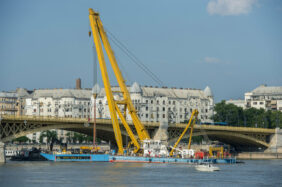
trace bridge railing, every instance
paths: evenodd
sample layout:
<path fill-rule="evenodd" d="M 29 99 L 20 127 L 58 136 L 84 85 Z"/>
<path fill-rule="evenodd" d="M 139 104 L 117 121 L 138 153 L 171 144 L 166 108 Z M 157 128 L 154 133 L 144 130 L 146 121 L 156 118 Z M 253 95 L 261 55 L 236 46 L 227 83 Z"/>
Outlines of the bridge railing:
<path fill-rule="evenodd" d="M 56 121 L 69 122 L 67 121 L 76 122 L 88 122 L 88 119 L 86 118 L 71 118 L 63 117 L 45 116 L 39 116 L 23 115 L 19 116 L 13 115 L 2 115 L 1 118 L 1 120 L 13 120 L 18 121 L 16 120 L 22 121 L 26 120 L 39 121 Z"/>
<path fill-rule="evenodd" d="M 65 117 L 45 116 L 39 116 L 23 115 L 19 116 L 13 115 L 0 115 L 0 120 L 22 121 L 39 121 L 60 122 L 65 123 L 69 122 L 74 123 L 93 123 L 93 119 L 83 118 L 73 118 Z M 270 134 L 275 133 L 275 129 L 256 128 L 246 127 L 223 126 L 213 125 L 195 125 L 195 129 L 212 130 L 226 131 L 247 132 L 254 132 L 265 133 Z M 97 124 L 111 124 L 111 119 L 109 119 L 97 118 L 96 120 Z M 169 124 L 170 129 L 171 128 L 185 128 L 187 124 L 183 123 L 179 123 L 175 124 Z M 159 122 L 142 122 L 145 126 L 150 127 L 157 127 L 159 126 Z M 129 125 L 132 125 L 132 121 L 128 121 Z"/>

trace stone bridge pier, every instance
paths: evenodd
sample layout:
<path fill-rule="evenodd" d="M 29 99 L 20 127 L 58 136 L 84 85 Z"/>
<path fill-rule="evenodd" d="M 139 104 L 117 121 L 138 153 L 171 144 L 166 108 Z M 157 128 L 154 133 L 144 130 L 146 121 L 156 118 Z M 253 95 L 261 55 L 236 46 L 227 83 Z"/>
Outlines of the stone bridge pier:
<path fill-rule="evenodd" d="M 5 163 L 6 162 L 5 151 L 5 144 L 2 142 L 0 142 L 0 163 Z"/>
<path fill-rule="evenodd" d="M 278 128 L 275 129 L 275 134 L 271 135 L 270 139 L 270 143 L 269 148 L 264 152 L 277 153 L 282 153 L 282 129 Z"/>

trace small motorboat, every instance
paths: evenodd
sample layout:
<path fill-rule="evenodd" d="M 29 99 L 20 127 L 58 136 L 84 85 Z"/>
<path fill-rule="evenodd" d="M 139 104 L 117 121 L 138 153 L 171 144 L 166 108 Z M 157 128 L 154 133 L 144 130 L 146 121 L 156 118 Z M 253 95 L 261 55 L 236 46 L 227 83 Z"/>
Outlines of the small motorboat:
<path fill-rule="evenodd" d="M 196 165 L 195 168 L 196 170 L 201 171 L 208 172 L 219 171 L 220 169 L 220 168 L 209 163 L 201 163 L 203 164 Z"/>

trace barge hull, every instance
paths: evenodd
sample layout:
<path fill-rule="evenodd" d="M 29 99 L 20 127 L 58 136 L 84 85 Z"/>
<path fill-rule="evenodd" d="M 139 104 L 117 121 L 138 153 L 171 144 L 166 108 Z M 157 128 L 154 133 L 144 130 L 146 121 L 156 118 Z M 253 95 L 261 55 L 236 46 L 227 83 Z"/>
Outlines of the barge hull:
<path fill-rule="evenodd" d="M 110 156 L 109 159 L 110 162 L 126 162 L 145 163 L 170 163 L 191 164 L 202 163 L 207 162 L 215 164 L 232 164 L 236 163 L 236 158 L 232 158 L 216 159 L 213 158 L 209 159 L 191 159 L 173 158 L 166 158 L 148 157 L 139 157 L 121 156 Z"/>
<path fill-rule="evenodd" d="M 175 163 L 184 164 L 193 164 L 207 162 L 215 164 L 232 164 L 236 163 L 236 158 L 214 159 L 216 158 L 202 159 L 191 159 L 173 158 L 169 158 L 163 157 L 165 158 L 151 157 L 145 157 L 123 156 L 113 156 L 106 154 L 53 154 L 41 153 L 42 156 L 48 160 L 53 161 L 76 161 L 107 162 L 113 162 L 134 163 L 170 163 L 177 164 Z"/>

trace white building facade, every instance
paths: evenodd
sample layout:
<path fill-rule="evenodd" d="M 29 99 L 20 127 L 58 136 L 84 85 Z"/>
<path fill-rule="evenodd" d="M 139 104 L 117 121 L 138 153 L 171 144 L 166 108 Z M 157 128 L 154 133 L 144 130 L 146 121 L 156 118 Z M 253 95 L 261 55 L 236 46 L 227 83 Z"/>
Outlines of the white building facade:
<path fill-rule="evenodd" d="M 166 121 L 170 123 L 180 123 L 187 122 L 189 119 L 193 109 L 198 109 L 199 113 L 198 118 L 202 122 L 212 122 L 211 118 L 213 114 L 213 104 L 214 106 L 213 96 L 210 88 L 207 86 L 205 90 L 193 89 L 160 88 L 152 87 L 141 87 L 136 81 L 132 86 L 128 87 L 132 101 L 137 111 L 140 120 L 146 122 L 155 122 Z M 93 118 L 94 100 L 92 92 L 97 92 L 98 94 L 96 101 L 96 117 L 110 119 L 110 113 L 104 88 L 100 89 L 98 85 L 94 85 L 93 91 L 90 90 L 72 89 L 50 89 L 34 90 L 32 94 L 25 99 L 25 115 L 38 116 L 62 117 L 77 118 Z M 67 131 L 61 130 L 56 130 L 58 137 L 61 141 L 66 142 L 67 137 L 66 135 Z M 28 135 L 31 140 L 39 142 L 40 132 Z M 115 100 L 119 100 L 123 98 L 120 92 L 114 92 L 114 96 Z M 119 91 L 119 87 L 113 87 L 112 90 Z M 131 121 L 131 117 L 127 115 L 127 120 Z M 122 106 L 121 109 L 123 111 Z"/>
<path fill-rule="evenodd" d="M 246 108 L 245 101 L 246 100 L 237 99 L 239 100 L 234 100 L 230 99 L 232 100 L 228 100 L 227 99 L 226 104 L 233 104 L 244 109 Z"/>
<path fill-rule="evenodd" d="M 90 111 L 91 105 L 90 101 L 91 97 L 91 90 L 67 89 L 46 89 L 42 90 L 35 90 L 30 96 L 26 98 L 25 107 L 25 111 L 26 111 L 25 115 L 38 116 L 60 117 L 81 118 L 90 118 Z M 67 135 L 68 131 L 56 129 L 57 135 L 59 140 L 63 142 L 67 142 Z M 31 140 L 39 143 L 40 134 L 41 132 L 30 134 L 26 136 Z"/>
<path fill-rule="evenodd" d="M 182 89 L 170 88 L 162 87 L 164 88 L 150 87 L 141 87 L 138 83 L 134 82 L 128 89 L 130 91 L 131 99 L 137 111 L 139 117 L 141 121 L 148 122 L 152 122 L 167 121 L 170 123 L 182 123 L 188 121 L 193 109 L 198 109 L 199 113 L 198 118 L 203 122 L 212 122 L 211 118 L 213 114 L 213 110 L 214 102 L 212 93 L 210 88 L 207 86 L 205 90 L 191 89 Z M 110 113 L 108 107 L 107 100 L 104 89 L 98 89 L 99 91 L 98 96 L 96 100 L 96 110 L 97 118 L 110 118 Z M 115 92 L 114 95 L 115 100 L 121 100 L 122 98 L 121 93 Z M 127 120 L 131 120 L 131 116 L 127 115 Z M 118 91 L 118 88 L 112 88 L 113 90 Z M 90 103 L 94 102 L 93 96 Z M 93 112 L 91 112 L 91 115 L 93 119 Z M 122 106 L 120 110 L 123 110 Z M 93 108 L 90 109 L 93 111 Z"/>
<path fill-rule="evenodd" d="M 267 110 L 275 110 L 282 111 L 282 87 L 277 87 L 271 86 L 269 87 L 265 85 L 262 85 L 250 92 L 245 93 L 245 102 L 246 108 L 250 108 L 251 107 L 259 109 L 261 108 Z"/>
<path fill-rule="evenodd" d="M 90 110 L 91 106 L 90 102 L 91 94 L 91 90 L 87 90 L 65 89 L 53 89 L 51 90 L 36 90 L 31 94 L 29 98 L 26 99 L 26 115 L 43 116 L 61 117 L 82 118 L 90 118 Z"/>

